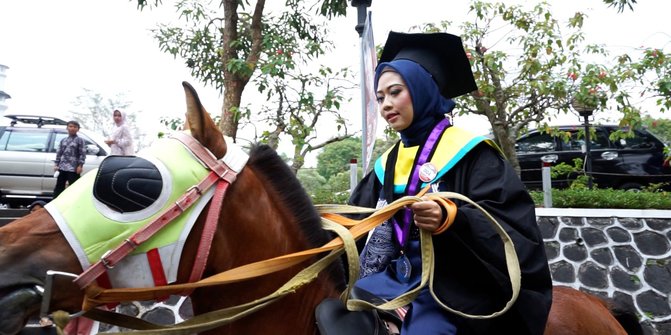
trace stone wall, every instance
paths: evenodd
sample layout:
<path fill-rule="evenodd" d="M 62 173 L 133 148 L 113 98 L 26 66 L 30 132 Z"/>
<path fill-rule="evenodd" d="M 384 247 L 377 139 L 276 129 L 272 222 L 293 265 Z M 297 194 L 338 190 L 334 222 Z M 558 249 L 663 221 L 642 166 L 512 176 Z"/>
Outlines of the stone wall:
<path fill-rule="evenodd" d="M 646 334 L 671 334 L 671 303 L 669 299 L 671 286 L 671 211 L 648 210 L 578 209 L 569 209 L 539 208 L 537 212 L 537 220 L 545 242 L 547 254 L 555 285 L 571 286 L 600 296 L 613 299 L 617 303 L 624 303 L 634 307 L 640 317 Z"/>

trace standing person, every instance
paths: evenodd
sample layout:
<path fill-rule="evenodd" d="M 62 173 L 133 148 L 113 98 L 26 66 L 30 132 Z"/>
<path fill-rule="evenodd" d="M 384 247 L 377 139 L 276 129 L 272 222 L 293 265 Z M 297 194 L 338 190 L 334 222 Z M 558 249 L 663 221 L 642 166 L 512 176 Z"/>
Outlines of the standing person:
<path fill-rule="evenodd" d="M 60 143 L 55 162 L 54 171 L 58 171 L 57 181 L 54 191 L 54 199 L 65 189 L 65 182 L 71 185 L 80 177 L 86 157 L 86 148 L 83 139 L 77 135 L 81 125 L 76 121 L 69 121 L 67 124 L 68 137 L 63 138 Z"/>
<path fill-rule="evenodd" d="M 114 110 L 113 114 L 113 118 L 115 125 L 115 127 L 110 137 L 104 142 L 110 146 L 112 155 L 134 155 L 133 140 L 129 128 L 126 124 L 126 115 L 119 110 Z"/>
<path fill-rule="evenodd" d="M 474 205 L 461 201 L 437 202 L 424 197 L 379 226 L 371 233 L 361 255 L 360 276 L 355 286 L 386 299 L 392 299 L 418 286 L 421 276 L 419 229 L 431 232 L 435 256 L 435 268 L 432 292 L 426 286 L 409 306 L 400 330 L 400 335 L 441 334 L 542 334 L 552 302 L 552 283 L 542 238 L 536 222 L 534 203 L 515 172 L 494 143 L 482 136 L 476 136 L 464 129 L 453 126 L 445 114 L 450 114 L 455 105 L 451 98 L 477 90 L 473 75 L 460 38 L 446 33 L 424 34 L 406 34 L 390 32 L 375 73 L 375 91 L 381 115 L 394 130 L 400 133 L 401 140 L 378 159 L 373 169 L 357 186 L 350 199 L 350 204 L 368 207 L 381 207 L 405 195 L 414 195 L 429 184 L 434 192 L 451 191 L 466 196 L 488 211 L 504 228 L 514 242 L 521 269 L 521 287 L 519 296 L 513 306 L 503 315 L 488 319 L 470 319 L 451 313 L 439 305 L 437 301 L 455 310 L 470 314 L 485 315 L 500 311 L 511 297 L 512 290 L 506 266 L 503 244 L 488 219 Z"/>

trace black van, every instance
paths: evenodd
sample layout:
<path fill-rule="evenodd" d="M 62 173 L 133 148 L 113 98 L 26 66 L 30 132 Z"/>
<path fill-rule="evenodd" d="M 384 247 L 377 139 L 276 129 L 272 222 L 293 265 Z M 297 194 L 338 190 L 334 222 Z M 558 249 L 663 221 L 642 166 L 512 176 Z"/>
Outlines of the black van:
<path fill-rule="evenodd" d="M 597 125 L 591 126 L 595 131 L 590 140 L 593 182 L 600 188 L 609 188 L 631 190 L 639 189 L 652 183 L 666 183 L 664 189 L 671 189 L 671 166 L 669 166 L 669 159 L 665 154 L 666 145 L 646 129 L 634 129 L 633 137 L 611 140 L 610 135 L 618 130 L 627 131 L 628 129 L 612 125 Z M 554 161 L 553 166 L 563 162 L 573 166 L 573 158 L 580 158 L 585 162 L 584 125 L 558 126 L 555 128 L 565 134 L 562 136 L 553 136 L 540 130 L 533 130 L 522 136 L 516 141 L 516 150 L 521 169 L 521 179 L 529 189 L 542 189 L 542 183 L 541 172 L 543 161 Z M 567 188 L 576 175 L 564 175 L 552 180 L 552 188 Z"/>

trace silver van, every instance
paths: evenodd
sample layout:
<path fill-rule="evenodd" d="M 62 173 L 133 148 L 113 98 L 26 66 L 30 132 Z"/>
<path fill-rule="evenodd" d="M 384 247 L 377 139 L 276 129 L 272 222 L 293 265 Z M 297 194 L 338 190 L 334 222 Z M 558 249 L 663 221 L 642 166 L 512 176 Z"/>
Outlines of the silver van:
<path fill-rule="evenodd" d="M 13 207 L 25 206 L 36 200 L 51 200 L 56 181 L 53 168 L 56 155 L 61 139 L 68 136 L 66 128 L 67 121 L 54 117 L 27 115 L 5 115 L 6 121 L 4 125 L 0 125 L 0 203 Z M 86 142 L 87 155 L 82 174 L 98 167 L 102 161 L 110 152 L 110 148 L 104 142 L 104 138 L 83 128 L 77 134 Z"/>

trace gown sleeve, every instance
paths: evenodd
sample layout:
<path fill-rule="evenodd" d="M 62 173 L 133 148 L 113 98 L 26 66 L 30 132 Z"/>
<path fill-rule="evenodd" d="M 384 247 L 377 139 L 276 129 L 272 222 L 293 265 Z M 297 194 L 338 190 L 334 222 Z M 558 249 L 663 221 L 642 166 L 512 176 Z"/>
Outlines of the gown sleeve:
<path fill-rule="evenodd" d="M 493 319 L 462 319 L 463 326 L 458 329 L 464 334 L 542 334 L 551 304 L 552 283 L 542 238 L 536 222 L 535 205 L 513 168 L 496 150 L 483 142 L 472 150 L 451 170 L 441 178 L 440 190 L 460 193 L 486 209 L 504 228 L 514 243 L 522 273 L 522 286 L 519 298 L 508 313 Z M 489 221 L 473 205 L 457 200 L 458 212 L 453 226 L 441 234 L 433 237 L 434 251 L 436 256 L 434 286 L 435 295 L 447 306 L 471 314 L 489 314 L 502 309 L 511 296 L 511 289 L 505 261 L 505 254 L 501 240 Z"/>
<path fill-rule="evenodd" d="M 379 196 L 379 192 L 381 188 L 381 184 L 373 171 L 371 171 L 365 175 L 355 188 L 350 197 L 348 203 L 350 205 L 373 208 L 376 207 Z"/>

